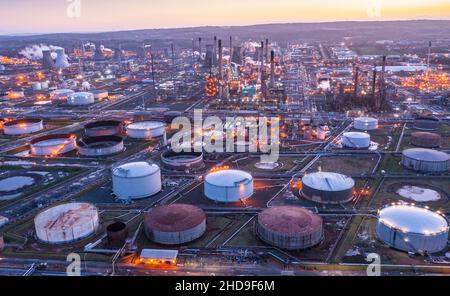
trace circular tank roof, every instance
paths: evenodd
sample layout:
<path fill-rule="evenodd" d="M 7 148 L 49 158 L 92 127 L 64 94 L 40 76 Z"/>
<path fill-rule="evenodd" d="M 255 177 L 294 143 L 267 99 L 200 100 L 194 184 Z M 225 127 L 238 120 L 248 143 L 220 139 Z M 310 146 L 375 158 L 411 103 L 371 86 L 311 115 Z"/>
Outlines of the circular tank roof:
<path fill-rule="evenodd" d="M 146 227 L 155 230 L 170 232 L 175 232 L 189 230 L 204 222 L 206 218 L 204 211 L 196 206 L 187 204 L 171 204 L 173 205 L 162 206 L 155 208 L 146 214 L 144 219 Z"/>
<path fill-rule="evenodd" d="M 382 209 L 379 213 L 379 220 L 387 226 L 407 232 L 427 235 L 439 233 L 446 230 L 448 227 L 448 223 L 446 219 L 438 214 L 427 209 L 409 205 L 394 205 Z"/>
<path fill-rule="evenodd" d="M 136 178 L 151 175 L 159 171 L 160 169 L 156 164 L 152 164 L 142 161 L 144 162 L 135 162 L 124 164 L 113 169 L 113 174 L 119 177 Z"/>
<path fill-rule="evenodd" d="M 354 120 L 357 121 L 367 123 L 373 123 L 377 122 L 377 119 L 370 117 L 359 117 Z"/>
<path fill-rule="evenodd" d="M 160 128 L 165 126 L 165 124 L 161 122 L 153 121 L 141 121 L 143 122 L 138 122 L 132 123 L 127 126 L 128 129 L 143 130 L 155 129 Z"/>
<path fill-rule="evenodd" d="M 211 172 L 205 177 L 205 181 L 210 184 L 217 186 L 227 187 L 231 187 L 236 186 L 236 184 L 240 183 L 246 180 L 250 181 L 254 178 L 248 173 L 243 171 L 237 170 L 221 170 L 223 171 Z"/>
<path fill-rule="evenodd" d="M 259 214 L 258 219 L 259 224 L 275 232 L 290 235 L 300 235 L 309 233 L 321 227 L 322 225 L 322 218 L 319 216 L 303 208 L 291 206 L 276 206 L 268 209 Z"/>
<path fill-rule="evenodd" d="M 410 148 L 412 149 L 407 149 L 403 151 L 403 155 L 417 160 L 432 161 L 449 161 L 450 159 L 450 155 L 444 152 L 431 149 L 419 148 Z"/>
<path fill-rule="evenodd" d="M 347 132 L 342 135 L 345 137 L 357 139 L 366 139 L 370 138 L 370 135 L 366 133 L 358 132 Z"/>
<path fill-rule="evenodd" d="M 440 140 L 441 138 L 441 136 L 437 134 L 428 132 L 415 132 L 410 136 L 417 138 L 419 138 L 425 140 Z"/>
<path fill-rule="evenodd" d="M 347 176 L 341 174 L 329 172 L 317 172 L 311 174 L 305 175 L 302 179 L 303 184 L 304 184 L 311 188 L 324 191 L 340 191 L 349 189 L 354 187 L 355 183 L 353 179 Z"/>
<path fill-rule="evenodd" d="M 83 226 L 91 223 L 94 218 L 98 215 L 97 209 L 94 205 L 87 203 L 69 203 L 53 207 L 42 212 L 36 216 L 35 221 L 36 228 L 51 230 L 62 229 L 69 229 Z"/>

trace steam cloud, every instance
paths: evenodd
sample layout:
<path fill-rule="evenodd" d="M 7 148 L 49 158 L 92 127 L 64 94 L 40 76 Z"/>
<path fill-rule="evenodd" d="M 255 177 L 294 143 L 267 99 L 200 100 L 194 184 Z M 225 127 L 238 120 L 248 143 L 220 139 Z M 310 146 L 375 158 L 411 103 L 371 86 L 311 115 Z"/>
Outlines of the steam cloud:
<path fill-rule="evenodd" d="M 39 60 L 43 58 L 43 53 L 41 53 L 45 50 L 49 50 L 52 51 L 52 58 L 55 59 L 57 54 L 53 52 L 57 49 L 61 49 L 61 47 L 52 45 L 38 44 L 40 45 L 36 45 L 28 46 L 18 53 L 22 55 L 29 59 L 34 60 Z"/>

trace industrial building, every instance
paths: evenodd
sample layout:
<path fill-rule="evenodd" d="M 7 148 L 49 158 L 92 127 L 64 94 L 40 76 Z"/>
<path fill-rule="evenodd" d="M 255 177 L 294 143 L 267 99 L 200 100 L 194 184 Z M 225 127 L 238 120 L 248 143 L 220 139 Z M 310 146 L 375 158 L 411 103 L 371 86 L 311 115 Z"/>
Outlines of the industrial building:
<path fill-rule="evenodd" d="M 260 239 L 269 244 L 282 249 L 293 250 L 305 249 L 319 244 L 323 238 L 323 221 L 321 217 L 303 208 L 292 206 L 276 206 L 265 210 L 258 215 L 257 229 L 257 233 Z"/>
<path fill-rule="evenodd" d="M 50 94 L 50 98 L 51 100 L 60 101 L 68 101 L 68 97 L 76 92 L 70 89 L 58 89 L 53 91 Z"/>
<path fill-rule="evenodd" d="M 378 238 L 393 248 L 408 252 L 419 253 L 433 253 L 441 251 L 447 246 L 449 229 L 449 223 L 445 217 L 428 209 L 406 204 L 389 205 L 378 212 L 378 221 L 376 230 Z"/>
<path fill-rule="evenodd" d="M 354 127 L 355 129 L 368 131 L 377 129 L 378 125 L 378 120 L 374 118 L 368 117 L 359 117 L 354 120 Z"/>
<path fill-rule="evenodd" d="M 428 148 L 436 148 L 441 146 L 442 141 L 442 137 L 439 135 L 434 133 L 426 132 L 416 132 L 411 134 L 411 138 L 410 143 L 415 146 L 419 147 Z"/>
<path fill-rule="evenodd" d="M 412 149 L 407 149 L 402 152 L 401 164 L 407 168 L 411 169 L 415 171 L 423 172 L 438 173 L 446 172 L 449 170 L 450 162 L 450 155 L 444 152 L 430 149 L 420 148 L 410 148 Z"/>
<path fill-rule="evenodd" d="M 70 105 L 78 106 L 87 105 L 93 104 L 95 101 L 94 94 L 93 94 L 89 92 L 75 92 L 77 93 L 70 94 L 67 98 L 67 103 Z"/>
<path fill-rule="evenodd" d="M 38 132 L 44 129 L 43 120 L 39 119 L 17 119 L 19 120 L 14 120 L 5 122 L 3 125 L 3 130 L 5 135 L 17 136 L 30 134 Z"/>
<path fill-rule="evenodd" d="M 104 121 L 98 121 L 89 123 L 84 126 L 84 131 L 86 136 L 91 137 L 105 136 L 120 135 L 122 132 L 123 125 L 121 121 L 111 120 L 106 120 Z"/>
<path fill-rule="evenodd" d="M 167 245 L 178 245 L 190 242 L 202 236 L 206 229 L 206 216 L 203 210 L 193 205 L 183 204 L 172 204 L 170 205 L 157 207 L 146 213 L 144 221 L 145 227 L 145 233 L 148 239 L 157 243 Z"/>
<path fill-rule="evenodd" d="M 140 258 L 140 262 L 144 264 L 159 265 L 159 264 L 170 265 L 175 265 L 177 261 L 178 254 L 178 250 L 155 249 L 144 249 L 141 251 Z"/>
<path fill-rule="evenodd" d="M 344 203 L 353 199 L 353 190 L 355 185 L 355 181 L 349 177 L 341 174 L 329 172 L 316 172 L 305 175 L 302 179 L 302 184 L 301 195 L 308 199 L 319 203 L 330 204 Z"/>
<path fill-rule="evenodd" d="M 350 148 L 354 148 L 358 149 L 363 148 L 368 148 L 370 145 L 370 135 L 366 133 L 360 132 L 346 132 L 348 133 L 344 133 L 342 137 L 341 142 L 344 147 Z"/>
<path fill-rule="evenodd" d="M 94 205 L 86 203 L 69 203 L 56 206 L 46 210 L 37 215 L 34 221 L 37 238 L 42 242 L 54 244 L 70 243 L 88 236 L 94 233 L 99 228 L 99 217 L 97 209 Z"/>
<path fill-rule="evenodd" d="M 249 173 L 238 170 L 221 170 L 219 171 L 209 173 L 205 178 L 204 189 L 204 193 L 206 197 L 212 200 L 220 202 L 234 202 L 251 197 L 254 193 L 253 186 L 253 177 Z"/>
<path fill-rule="evenodd" d="M 64 154 L 74 150 L 77 148 L 76 141 L 76 136 L 69 134 L 53 134 L 40 137 L 33 139 L 30 143 L 30 150 L 32 155 L 39 156 L 51 156 Z"/>
<path fill-rule="evenodd" d="M 161 181 L 161 169 L 155 164 L 151 164 L 147 162 L 131 162 L 116 167 L 112 169 L 113 192 L 119 199 L 126 200 L 131 200 L 149 197 L 161 191 L 162 186 Z"/>
<path fill-rule="evenodd" d="M 175 153 L 172 149 L 168 149 L 161 154 L 161 160 L 165 167 L 170 169 L 183 171 L 186 170 L 201 168 L 204 164 L 203 159 L 203 152 L 183 152 Z"/>
<path fill-rule="evenodd" d="M 137 139 L 151 139 L 157 137 L 163 136 L 165 133 L 165 124 L 161 122 L 151 121 L 140 121 L 142 122 L 137 122 L 129 124 L 126 129 L 127 129 L 127 133 L 129 137 Z"/>

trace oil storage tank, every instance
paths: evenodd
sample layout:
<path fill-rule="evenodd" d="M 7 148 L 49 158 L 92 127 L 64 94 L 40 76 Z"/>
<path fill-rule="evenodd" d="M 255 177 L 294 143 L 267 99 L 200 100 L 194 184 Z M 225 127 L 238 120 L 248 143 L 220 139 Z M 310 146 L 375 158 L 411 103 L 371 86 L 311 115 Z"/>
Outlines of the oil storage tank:
<path fill-rule="evenodd" d="M 354 120 L 354 128 L 360 130 L 367 130 L 365 131 L 373 130 L 377 129 L 378 125 L 378 120 L 374 118 L 370 117 L 359 117 Z"/>
<path fill-rule="evenodd" d="M 439 119 L 435 117 L 431 116 L 419 116 L 414 119 L 413 127 L 418 130 L 425 130 L 429 131 L 438 129 L 440 125 Z"/>
<path fill-rule="evenodd" d="M 193 205 L 185 204 L 172 204 L 170 205 L 157 207 L 146 213 L 144 220 L 146 237 L 150 240 L 157 243 L 167 245 L 178 245 L 190 242 L 202 236 L 206 229 L 206 216 L 203 210 Z"/>
<path fill-rule="evenodd" d="M 411 169 L 415 171 L 424 172 L 436 173 L 447 172 L 449 168 L 450 164 L 450 155 L 444 152 L 431 149 L 421 148 L 410 148 L 412 149 L 407 149 L 402 152 L 401 164 L 407 168 Z"/>
<path fill-rule="evenodd" d="M 70 105 L 79 106 L 93 104 L 95 101 L 94 94 L 89 92 L 77 92 L 72 94 L 67 97 L 67 103 Z"/>
<path fill-rule="evenodd" d="M 189 169 L 194 169 L 202 167 L 204 163 L 203 160 L 203 152 L 185 152 L 183 151 L 178 153 L 173 151 L 172 149 L 168 149 L 161 154 L 161 160 L 165 167 L 170 168 L 168 169 L 183 171 Z"/>
<path fill-rule="evenodd" d="M 408 252 L 419 253 L 433 253 L 441 251 L 447 246 L 449 227 L 449 223 L 445 217 L 428 209 L 406 204 L 398 204 L 385 207 L 379 211 L 378 216 L 377 228 L 376 230 L 378 238 L 390 246 L 396 249 Z"/>
<path fill-rule="evenodd" d="M 54 244 L 69 243 L 86 237 L 94 233 L 99 228 L 99 215 L 96 207 L 88 203 L 69 203 L 56 206 L 46 210 L 37 215 L 34 221 L 37 238 L 42 242 Z"/>
<path fill-rule="evenodd" d="M 341 174 L 330 172 L 316 172 L 305 175 L 302 179 L 302 186 L 301 193 L 303 197 L 319 203 L 330 204 L 344 203 L 353 199 L 353 189 L 355 185 L 355 181 L 349 177 Z"/>
<path fill-rule="evenodd" d="M 125 242 L 127 238 L 128 234 L 128 228 L 126 224 L 124 222 L 120 221 L 115 221 L 111 223 L 106 227 L 106 230 L 109 243 L 113 245 L 123 245 Z"/>
<path fill-rule="evenodd" d="M 132 123 L 127 126 L 127 133 L 129 137 L 137 139 L 151 139 L 157 137 L 163 136 L 165 132 L 165 124 L 161 122 L 153 121 L 142 121 L 138 122 Z"/>
<path fill-rule="evenodd" d="M 261 240 L 269 244 L 282 249 L 293 250 L 305 249 L 319 244 L 323 238 L 323 221 L 321 217 L 304 208 L 292 206 L 276 206 L 265 210 L 258 215 L 257 229 L 257 233 Z"/>
<path fill-rule="evenodd" d="M 362 148 L 368 148 L 370 145 L 370 135 L 366 133 L 360 132 L 346 132 L 348 133 L 344 133 L 342 137 L 341 142 L 344 147 L 351 148 L 361 149 Z"/>
<path fill-rule="evenodd" d="M 161 181 L 161 173 L 160 169 L 157 165 L 146 162 L 131 162 L 116 167 L 112 169 L 113 192 L 119 199 L 130 200 L 139 199 L 149 197 L 161 191 L 162 186 Z"/>
<path fill-rule="evenodd" d="M 33 139 L 30 143 L 30 148 L 31 154 L 38 156 L 45 156 L 60 155 L 72 151 L 76 149 L 76 136 L 69 134 L 53 134 L 40 137 Z"/>
<path fill-rule="evenodd" d="M 17 119 L 19 120 L 6 121 L 3 125 L 4 134 L 14 136 L 30 134 L 38 132 L 44 129 L 43 120 L 39 119 Z"/>
<path fill-rule="evenodd" d="M 251 197 L 254 193 L 253 189 L 253 177 L 249 173 L 239 170 L 220 170 L 222 171 L 210 172 L 205 178 L 204 189 L 204 193 L 206 197 L 212 200 L 220 202 L 234 202 Z"/>
<path fill-rule="evenodd" d="M 433 148 L 440 147 L 440 146 L 442 142 L 442 137 L 439 135 L 434 133 L 426 132 L 416 132 L 411 134 L 411 144 L 418 147 L 429 148 Z"/>
<path fill-rule="evenodd" d="M 89 156 L 98 157 L 116 154 L 122 152 L 124 149 L 123 137 L 117 136 L 112 135 L 110 136 L 84 137 L 77 140 L 77 145 L 79 154 L 85 156 Z"/>
<path fill-rule="evenodd" d="M 106 120 L 102 121 L 97 121 L 89 123 L 84 126 L 84 131 L 86 136 L 91 137 L 104 136 L 119 135 L 122 133 L 122 129 L 123 125 L 121 121 L 113 120 Z"/>

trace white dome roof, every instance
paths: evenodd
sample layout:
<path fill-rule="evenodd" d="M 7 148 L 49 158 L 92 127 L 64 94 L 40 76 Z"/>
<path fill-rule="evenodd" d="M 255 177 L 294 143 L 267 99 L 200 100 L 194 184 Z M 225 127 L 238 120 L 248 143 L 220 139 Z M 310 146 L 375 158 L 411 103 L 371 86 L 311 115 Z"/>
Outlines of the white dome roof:
<path fill-rule="evenodd" d="M 450 160 L 450 155 L 444 152 L 431 149 L 419 148 L 410 148 L 412 149 L 407 149 L 403 151 L 403 155 L 417 160 L 432 161 L 446 161 Z"/>
<path fill-rule="evenodd" d="M 250 181 L 254 178 L 248 173 L 243 171 L 237 170 L 224 170 L 210 173 L 205 177 L 205 181 L 210 184 L 217 186 L 230 187 L 235 186 L 240 183 L 246 181 L 246 180 Z"/>
<path fill-rule="evenodd" d="M 365 139 L 370 138 L 370 135 L 366 133 L 358 132 L 347 132 L 342 135 L 345 137 L 356 139 Z"/>
<path fill-rule="evenodd" d="M 448 223 L 445 218 L 427 209 L 413 206 L 411 205 L 394 205 L 381 210 L 379 214 L 380 223 L 381 222 L 390 227 L 402 230 L 402 231 L 427 235 L 438 233 L 445 231 L 448 227 Z"/>
<path fill-rule="evenodd" d="M 155 121 L 141 121 L 143 122 L 138 122 L 132 123 L 127 126 L 128 129 L 142 130 L 155 129 L 159 128 L 164 127 L 164 123 Z"/>
<path fill-rule="evenodd" d="M 346 190 L 352 188 L 355 184 L 354 180 L 347 176 L 341 174 L 329 172 L 318 172 L 310 174 L 303 177 L 302 180 L 303 184 L 304 184 L 311 188 L 324 191 L 337 191 Z"/>
<path fill-rule="evenodd" d="M 146 176 L 151 175 L 159 171 L 161 169 L 155 164 L 151 164 L 147 162 L 141 161 L 143 162 L 133 162 L 122 165 L 113 169 L 113 174 L 119 177 L 137 178 Z"/>

